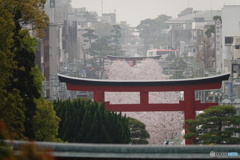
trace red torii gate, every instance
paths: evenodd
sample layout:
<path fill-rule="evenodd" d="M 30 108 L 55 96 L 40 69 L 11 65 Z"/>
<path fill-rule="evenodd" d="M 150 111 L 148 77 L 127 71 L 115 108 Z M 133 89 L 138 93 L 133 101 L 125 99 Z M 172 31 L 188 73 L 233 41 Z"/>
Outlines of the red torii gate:
<path fill-rule="evenodd" d="M 125 57 L 115 56 L 107 55 L 107 58 L 112 61 L 121 60 L 128 61 L 126 62 L 132 61 L 133 63 L 132 67 L 133 66 L 137 65 L 136 64 L 136 61 L 138 61 L 146 59 L 153 59 L 157 60 L 161 58 L 161 55 L 148 57 Z"/>
<path fill-rule="evenodd" d="M 150 111 L 183 111 L 184 113 L 185 120 L 191 119 L 195 119 L 195 111 L 200 111 L 205 109 L 211 106 L 218 105 L 218 103 L 200 103 L 200 101 L 195 99 L 195 91 L 198 90 L 219 89 L 222 85 L 222 81 L 229 79 L 230 73 L 213 76 L 200 78 L 186 79 L 153 80 L 109 80 L 89 79 L 73 77 L 68 76 L 60 74 L 58 75 L 60 82 L 65 82 L 68 90 L 83 91 L 94 91 L 94 100 L 97 102 L 104 102 L 104 92 L 140 92 L 140 104 L 110 104 L 109 102 L 105 102 L 105 109 L 113 111 L 132 112 L 139 111 L 137 112 Z M 149 104 L 149 92 L 161 92 L 164 91 L 184 91 L 184 100 L 174 104 Z M 191 141 L 186 140 L 186 144 L 191 144 Z M 186 133 L 186 127 L 185 130 Z"/>

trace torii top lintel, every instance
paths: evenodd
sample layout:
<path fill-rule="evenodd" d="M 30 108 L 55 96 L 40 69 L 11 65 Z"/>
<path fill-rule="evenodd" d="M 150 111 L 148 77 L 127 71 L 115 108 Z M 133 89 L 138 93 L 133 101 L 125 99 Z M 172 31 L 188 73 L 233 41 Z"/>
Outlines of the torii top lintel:
<path fill-rule="evenodd" d="M 58 74 L 58 75 L 60 82 L 65 82 L 67 85 L 67 89 L 69 90 L 82 91 L 106 91 L 113 92 L 142 92 L 147 91 L 145 92 L 164 91 L 180 91 L 197 90 L 216 89 L 221 88 L 222 82 L 222 81 L 230 79 L 229 78 L 230 74 L 228 74 L 230 73 L 213 76 L 199 78 L 185 79 L 179 79 L 157 80 L 110 80 L 90 79 L 82 78 L 66 76 L 67 75 Z"/>

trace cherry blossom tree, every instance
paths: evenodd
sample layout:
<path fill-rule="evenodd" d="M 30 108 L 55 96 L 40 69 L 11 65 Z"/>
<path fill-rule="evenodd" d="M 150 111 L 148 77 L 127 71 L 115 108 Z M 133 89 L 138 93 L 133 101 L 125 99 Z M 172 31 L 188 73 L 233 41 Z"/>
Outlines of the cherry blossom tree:
<path fill-rule="evenodd" d="M 176 139 L 183 129 L 183 124 L 184 120 L 182 112 L 126 112 L 125 114 L 130 117 L 132 117 L 141 121 L 146 124 L 146 129 L 150 135 L 149 142 L 149 144 L 163 144 L 164 140 L 169 139 Z M 141 62 L 133 67 L 129 66 L 126 62 L 122 61 L 114 61 L 109 67 L 108 74 L 108 79 L 115 80 L 157 80 L 170 79 L 167 75 L 162 74 L 162 68 L 156 60 L 146 59 Z M 111 104 L 140 104 L 140 92 L 105 92 L 105 101 L 110 101 Z M 149 103 L 178 103 L 181 97 L 179 92 L 149 92 Z"/>

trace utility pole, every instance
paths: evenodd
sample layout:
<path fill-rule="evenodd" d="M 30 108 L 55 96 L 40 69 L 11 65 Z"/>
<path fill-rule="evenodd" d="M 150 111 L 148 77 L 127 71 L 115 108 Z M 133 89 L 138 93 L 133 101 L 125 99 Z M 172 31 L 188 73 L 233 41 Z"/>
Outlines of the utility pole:
<path fill-rule="evenodd" d="M 101 10 L 103 16 L 103 0 L 101 0 Z"/>

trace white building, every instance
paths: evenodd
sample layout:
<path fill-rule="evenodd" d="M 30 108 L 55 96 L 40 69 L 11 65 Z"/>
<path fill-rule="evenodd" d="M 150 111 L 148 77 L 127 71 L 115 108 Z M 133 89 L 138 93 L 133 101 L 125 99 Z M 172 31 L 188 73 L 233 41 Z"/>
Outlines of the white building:
<path fill-rule="evenodd" d="M 239 42 L 240 30 L 240 5 L 225 5 L 223 9 L 222 10 L 222 73 L 226 73 L 228 72 L 233 73 L 228 83 L 225 83 L 225 85 L 223 85 L 223 91 L 229 97 L 227 97 L 231 102 L 236 100 L 240 98 L 240 87 L 239 78 L 240 68 L 235 68 L 240 66 L 240 52 L 239 48 L 240 44 Z M 232 67 L 234 63 L 235 67 Z"/>
<path fill-rule="evenodd" d="M 232 50 L 233 38 L 240 35 L 240 5 L 225 5 L 223 9 L 222 10 L 222 65 L 223 63 L 222 69 L 222 73 L 231 72 L 232 67 L 232 61 L 233 57 Z"/>

